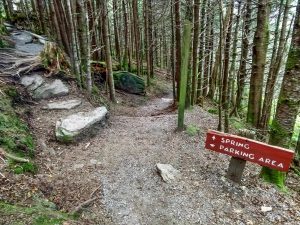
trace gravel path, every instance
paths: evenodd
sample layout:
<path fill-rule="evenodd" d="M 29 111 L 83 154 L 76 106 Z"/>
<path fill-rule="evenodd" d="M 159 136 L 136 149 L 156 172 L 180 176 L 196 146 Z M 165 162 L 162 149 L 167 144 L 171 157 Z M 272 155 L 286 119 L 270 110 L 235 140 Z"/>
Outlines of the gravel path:
<path fill-rule="evenodd" d="M 97 219 L 87 224 L 183 224 L 300 224 L 299 195 L 292 190 L 288 195 L 279 192 L 274 188 L 258 179 L 260 167 L 254 164 L 248 163 L 246 168 L 242 187 L 228 181 L 225 176 L 229 161 L 229 157 L 208 151 L 204 149 L 204 136 L 208 129 L 216 127 L 216 117 L 197 107 L 191 111 L 187 111 L 186 124 L 197 126 L 200 130 L 196 136 L 190 136 L 185 132 L 175 133 L 177 118 L 175 114 L 147 116 L 169 105 L 164 99 L 157 98 L 150 101 L 146 105 L 135 108 L 135 116 L 121 115 L 112 113 L 108 127 L 104 129 L 96 136 L 77 144 L 67 145 L 60 145 L 53 141 L 50 131 L 62 112 L 51 112 L 51 116 L 37 106 L 34 112 L 34 118 L 39 118 L 39 135 L 56 153 L 49 157 L 48 152 L 42 152 L 40 158 L 46 166 L 44 175 L 40 175 L 41 183 L 45 184 L 45 194 L 62 208 L 69 210 L 87 199 L 94 190 L 100 187 L 98 194 L 100 199 L 82 217 L 93 216 Z M 169 184 L 165 183 L 157 173 L 155 167 L 156 163 L 171 164 L 182 173 L 181 179 Z M 300 179 L 291 175 L 286 183 L 293 185 Z M 261 206 L 269 206 L 273 208 L 270 212 L 261 212 Z M 86 110 L 93 106 L 86 104 L 75 111 Z M 149 110 L 146 116 L 142 116 L 146 106 Z M 64 113 L 70 115 L 74 110 Z M 47 192 L 51 188 L 51 193 Z"/>
<path fill-rule="evenodd" d="M 169 106 L 171 97 L 149 99 L 147 103 L 146 98 L 127 95 L 128 98 L 139 99 L 139 103 L 146 103 L 138 106 L 116 106 L 112 108 L 108 126 L 95 136 L 75 144 L 63 145 L 56 142 L 54 136 L 54 130 L 55 122 L 60 118 L 81 111 L 87 111 L 94 108 L 87 100 L 78 108 L 67 111 L 46 111 L 41 108 L 49 101 L 42 101 L 37 105 L 32 107 L 32 127 L 39 144 L 38 162 L 40 166 L 40 170 L 34 181 L 38 184 L 39 188 L 49 200 L 55 202 L 59 208 L 70 211 L 93 195 L 98 197 L 97 201 L 84 211 L 80 218 L 80 224 L 126 224 L 130 225 L 207 224 L 282 224 L 293 225 L 300 224 L 299 194 L 291 189 L 288 195 L 281 193 L 271 186 L 258 179 L 260 167 L 254 164 L 248 163 L 245 170 L 243 184 L 237 185 L 228 181 L 225 176 L 229 161 L 229 157 L 208 151 L 203 148 L 206 130 L 215 128 L 217 123 L 216 117 L 197 107 L 186 112 L 186 124 L 199 127 L 198 135 L 190 136 L 185 132 L 175 132 L 177 119 L 176 114 L 158 114 L 161 110 Z M 172 183 L 164 183 L 155 168 L 156 163 L 171 164 L 181 172 L 181 178 Z M 290 173 L 287 182 L 289 188 L 299 185 L 299 178 Z M 53 100 L 64 100 L 84 97 L 77 94 L 77 89 L 73 87 L 70 95 Z M 273 207 L 270 212 L 261 212 L 261 206 Z M 29 39 L 18 34 L 19 42 Z M 39 49 L 29 49 L 33 51 Z"/>

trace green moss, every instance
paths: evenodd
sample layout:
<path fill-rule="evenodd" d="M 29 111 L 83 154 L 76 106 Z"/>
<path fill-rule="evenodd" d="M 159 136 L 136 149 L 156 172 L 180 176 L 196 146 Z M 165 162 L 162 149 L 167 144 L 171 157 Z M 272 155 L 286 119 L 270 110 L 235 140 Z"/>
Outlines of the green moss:
<path fill-rule="evenodd" d="M 3 222 L 2 220 L 6 218 L 6 216 L 9 220 L 9 224 L 22 224 L 43 225 L 47 225 L 62 224 L 64 221 L 69 220 L 74 218 L 69 215 L 52 209 L 53 208 L 46 207 L 40 204 L 35 205 L 31 207 L 27 207 L 15 205 L 13 205 L 3 202 L 0 201 L 0 211 L 1 217 L 0 221 Z"/>
<path fill-rule="evenodd" d="M 33 158 L 34 156 L 35 143 L 28 127 L 27 124 L 20 119 L 15 112 L 12 106 L 12 102 L 11 98 L 16 97 L 18 94 L 16 90 L 11 88 L 8 88 L 3 92 L 8 94 L 1 97 L 0 102 L 0 147 L 6 151 L 19 157 Z M 30 172 L 36 172 L 36 166 L 31 163 L 17 163 L 10 161 L 11 164 L 10 167 L 15 173 Z"/>
<path fill-rule="evenodd" d="M 186 133 L 190 136 L 195 136 L 199 133 L 200 129 L 196 126 L 192 124 L 193 125 L 188 125 L 186 129 Z"/>
<path fill-rule="evenodd" d="M 13 162 L 10 163 L 10 168 L 12 169 L 15 174 L 19 174 L 28 173 L 36 174 L 38 169 L 36 165 L 31 162 L 23 163 L 18 163 L 16 164 Z"/>
<path fill-rule="evenodd" d="M 208 112 L 212 114 L 216 114 L 214 115 L 218 114 L 218 110 L 216 109 L 208 109 Z"/>
<path fill-rule="evenodd" d="M 285 173 L 277 170 L 271 169 L 267 167 L 263 167 L 260 175 L 266 182 L 271 183 L 277 186 L 280 190 L 285 191 L 286 191 L 286 189 L 284 183 L 286 175 Z"/>
<path fill-rule="evenodd" d="M 288 57 L 286 64 L 286 70 L 290 70 L 294 68 L 295 68 L 296 64 L 299 64 L 300 53 L 300 49 L 296 48 L 293 48 L 293 46 L 291 46 Z"/>

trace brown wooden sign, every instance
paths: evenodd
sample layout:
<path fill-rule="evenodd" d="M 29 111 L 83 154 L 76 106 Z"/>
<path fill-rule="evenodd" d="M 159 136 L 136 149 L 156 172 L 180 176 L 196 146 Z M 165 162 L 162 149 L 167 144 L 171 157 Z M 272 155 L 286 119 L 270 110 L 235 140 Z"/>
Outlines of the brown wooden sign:
<path fill-rule="evenodd" d="M 293 158 L 294 152 L 290 150 L 275 146 L 272 146 L 264 143 L 249 139 L 216 131 L 208 130 L 205 146 L 208 149 L 217 152 L 225 154 L 248 161 L 254 162 L 262 166 L 264 166 L 282 171 L 288 171 L 291 162 Z"/>

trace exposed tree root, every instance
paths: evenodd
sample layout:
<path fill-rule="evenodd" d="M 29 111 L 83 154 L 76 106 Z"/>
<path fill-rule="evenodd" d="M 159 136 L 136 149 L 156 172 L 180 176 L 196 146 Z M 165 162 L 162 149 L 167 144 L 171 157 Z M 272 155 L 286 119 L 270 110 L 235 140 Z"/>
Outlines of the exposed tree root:
<path fill-rule="evenodd" d="M 63 51 L 56 44 L 52 42 L 47 42 L 42 52 L 38 56 L 34 56 L 14 50 L 9 48 L 0 50 L 0 76 L 5 77 L 9 76 L 19 78 L 23 75 L 29 74 L 30 72 L 44 69 L 48 72 L 46 76 L 50 76 L 55 75 L 61 72 L 70 75 L 70 69 L 69 71 L 70 66 L 69 62 Z"/>
<path fill-rule="evenodd" d="M 1 148 L 0 149 L 0 155 L 2 155 L 6 158 L 12 159 L 13 160 L 17 162 L 21 162 L 26 163 L 30 161 L 27 159 L 21 158 L 8 153 Z"/>

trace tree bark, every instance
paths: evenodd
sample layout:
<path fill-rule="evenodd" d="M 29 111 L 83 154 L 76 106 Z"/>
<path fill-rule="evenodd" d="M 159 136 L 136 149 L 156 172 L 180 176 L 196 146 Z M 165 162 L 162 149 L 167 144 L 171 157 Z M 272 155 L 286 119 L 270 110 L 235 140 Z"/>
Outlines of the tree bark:
<path fill-rule="evenodd" d="M 198 69 L 198 65 L 197 67 L 198 62 L 197 55 L 198 51 L 199 37 L 199 16 L 200 0 L 195 0 L 194 3 L 194 27 L 193 43 L 192 62 L 192 88 L 191 99 L 191 103 L 193 106 L 196 102 L 197 85 Z"/>
<path fill-rule="evenodd" d="M 260 120 L 259 128 L 266 131 L 270 118 L 274 92 L 275 90 L 276 82 L 280 69 L 282 62 L 284 51 L 286 36 L 288 17 L 290 5 L 290 0 L 286 0 L 286 1 L 283 18 L 281 31 L 280 38 L 277 51 L 276 54 L 273 65 L 271 64 L 268 76 L 267 81 L 265 92 L 263 105 L 262 112 Z M 277 49 L 277 46 L 273 46 L 273 49 Z M 275 41 L 273 45 L 277 44 Z"/>
<path fill-rule="evenodd" d="M 259 125 L 259 121 L 261 114 L 262 97 L 264 73 L 266 61 L 266 57 L 268 41 L 268 28 L 269 4 L 269 0 L 259 0 L 257 4 L 258 4 L 257 20 L 257 25 L 255 34 L 253 42 L 252 69 L 250 81 L 250 86 L 247 117 L 247 122 L 251 124 L 256 127 L 260 126 Z"/>
<path fill-rule="evenodd" d="M 108 24 L 107 5 L 107 0 L 103 0 L 102 2 L 101 0 L 102 19 L 103 23 L 103 30 L 105 53 L 106 58 L 107 74 L 108 81 L 109 87 L 110 98 L 112 102 L 116 103 L 115 90 L 113 77 L 112 62 L 110 47 L 110 43 L 108 29 Z"/>
<path fill-rule="evenodd" d="M 175 76 L 177 91 L 177 100 L 179 100 L 180 88 L 180 79 L 181 61 L 181 32 L 180 13 L 180 1 L 178 0 L 174 0 L 174 4 L 175 22 L 175 59 L 176 57 L 175 63 L 176 61 L 175 68 Z"/>
<path fill-rule="evenodd" d="M 245 7 L 246 9 L 244 17 L 244 27 L 243 31 L 242 40 L 240 62 L 239 68 L 237 76 L 237 89 L 235 109 L 233 110 L 239 110 L 241 106 L 241 103 L 243 99 L 243 95 L 245 86 L 245 82 L 247 75 L 246 68 L 247 70 L 247 63 L 249 48 L 249 41 L 248 39 L 250 34 L 251 20 L 251 8 L 252 0 L 247 0 Z"/>
<path fill-rule="evenodd" d="M 299 68 L 300 64 L 300 0 L 298 0 L 296 16 L 294 24 L 294 28 L 292 38 L 291 45 L 287 59 L 285 72 L 277 106 L 276 113 L 271 126 L 271 131 L 269 143 L 278 146 L 288 148 L 290 147 L 291 140 L 293 133 L 294 127 L 299 110 L 300 102 L 300 72 Z M 264 179 L 269 182 L 276 184 L 280 188 L 284 189 L 285 173 L 272 169 L 265 167 L 263 167 L 261 174 Z"/>

